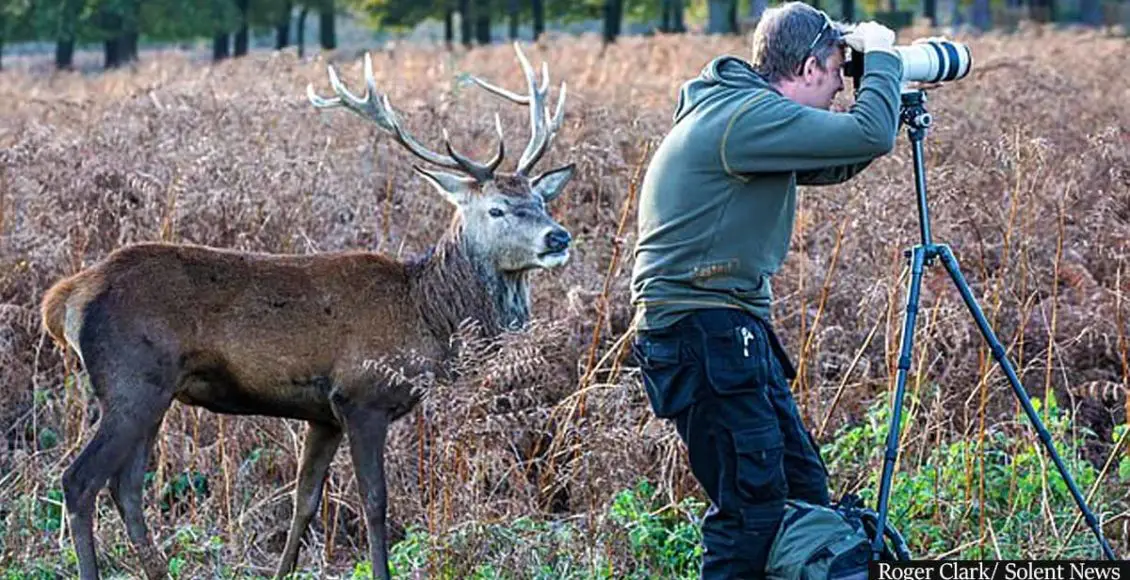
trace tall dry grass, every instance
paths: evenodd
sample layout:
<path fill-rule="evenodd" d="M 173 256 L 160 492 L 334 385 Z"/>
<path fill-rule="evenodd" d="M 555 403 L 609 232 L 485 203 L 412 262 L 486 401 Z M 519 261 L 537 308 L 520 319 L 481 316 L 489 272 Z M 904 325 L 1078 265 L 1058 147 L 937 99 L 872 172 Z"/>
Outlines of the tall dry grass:
<path fill-rule="evenodd" d="M 424 250 L 445 225 L 450 209 L 409 171 L 411 158 L 374 129 L 343 113 L 317 113 L 304 98 L 307 82 L 327 93 L 324 59 L 300 61 L 288 53 L 260 54 L 211 66 L 169 53 L 145 57 L 135 69 L 99 74 L 56 74 L 19 66 L 0 74 L 0 422 L 0 568 L 46 560 L 65 576 L 74 573 L 65 531 L 42 522 L 58 522 L 60 475 L 91 433 L 99 413 L 73 366 L 40 334 L 37 304 L 48 285 L 128 242 L 161 239 L 252 250 L 301 253 L 364 247 L 403 257 Z M 397 533 L 411 525 L 439 534 L 523 516 L 571 519 L 588 532 L 562 549 L 610 558 L 618 571 L 633 567 L 626 535 L 598 536 L 610 496 L 646 476 L 670 502 L 698 493 L 672 429 L 652 418 L 624 345 L 629 336 L 628 283 L 632 260 L 635 177 L 666 130 L 678 85 L 719 53 L 748 54 L 744 39 L 697 37 L 624 38 L 603 53 L 597 44 L 555 39 L 526 52 L 570 84 L 565 128 L 542 166 L 577 162 L 578 176 L 552 210 L 578 241 L 569 267 L 535 280 L 535 326 L 489 359 L 470 347 L 455 383 L 438 387 L 390 436 L 390 519 Z M 929 93 L 936 124 L 925 145 L 935 241 L 949 243 L 1033 398 L 1055 391 L 1089 435 L 1084 456 L 1101 466 L 1111 452 L 1111 428 L 1127 421 L 1130 264 L 1130 77 L 1119 73 L 1130 58 L 1126 38 L 1035 29 L 1012 36 L 960 37 L 971 44 L 977 65 L 968 79 Z M 892 389 L 897 364 L 906 273 L 902 251 L 918 241 L 909 146 L 901 135 L 897 150 L 848 185 L 802 189 L 792 254 L 776 281 L 776 325 L 803 372 L 794 389 L 806 419 L 825 444 Z M 269 573 L 285 538 L 303 426 L 296 422 L 254 417 L 223 417 L 175 404 L 166 417 L 146 493 L 148 521 L 168 554 L 189 553 L 186 577 L 205 577 L 225 566 L 245 574 Z M 1023 441 L 1036 435 L 1013 419 L 1017 401 L 940 266 L 924 280 L 902 453 L 908 463 L 941 442 L 1005 430 Z M 413 133 L 434 145 L 446 126 L 456 146 L 485 159 L 493 145 L 492 114 L 500 111 L 512 153 L 521 149 L 528 133 L 524 113 L 457 81 L 466 72 L 518 89 L 521 78 L 509 46 L 453 52 L 406 47 L 373 52 L 376 79 Z M 339 452 L 299 565 L 318 574 L 346 574 L 364 554 L 363 519 L 347 454 Z M 102 500 L 96 534 L 105 559 L 128 576 L 140 573 L 112 504 Z M 444 555 L 446 565 L 470 569 L 492 546 L 484 535 L 461 552 Z M 360 57 L 348 53 L 337 57 L 341 78 L 360 88 Z M 854 473 L 833 474 L 837 495 L 880 466 L 863 462 Z M 1107 531 L 1126 550 L 1125 513 Z M 506 559 L 517 571 L 528 556 L 520 549 Z"/>

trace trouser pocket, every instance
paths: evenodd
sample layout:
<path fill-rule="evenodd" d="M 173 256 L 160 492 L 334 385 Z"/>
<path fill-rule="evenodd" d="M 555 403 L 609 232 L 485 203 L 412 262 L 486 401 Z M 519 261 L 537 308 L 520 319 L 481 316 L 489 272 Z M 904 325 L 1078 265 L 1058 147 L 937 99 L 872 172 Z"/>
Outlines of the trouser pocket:
<path fill-rule="evenodd" d="M 642 335 L 637 337 L 632 345 L 633 353 L 641 372 L 643 385 L 653 412 L 658 418 L 672 418 L 677 416 L 696 401 L 698 393 L 698 384 L 701 380 L 696 366 L 686 354 L 681 338 L 673 333 L 658 335 Z"/>
<path fill-rule="evenodd" d="M 774 503 L 785 498 L 788 492 L 788 485 L 783 461 L 784 453 L 784 441 L 781 433 L 776 424 L 764 424 L 732 432 L 732 442 L 735 461 L 735 479 L 733 487 L 738 502 L 745 508 L 762 504 Z"/>
<path fill-rule="evenodd" d="M 716 395 L 724 397 L 744 394 L 766 389 L 771 375 L 770 348 L 763 328 L 752 319 L 731 314 L 726 320 L 711 323 L 703 328 L 703 344 L 705 367 L 708 380 Z"/>

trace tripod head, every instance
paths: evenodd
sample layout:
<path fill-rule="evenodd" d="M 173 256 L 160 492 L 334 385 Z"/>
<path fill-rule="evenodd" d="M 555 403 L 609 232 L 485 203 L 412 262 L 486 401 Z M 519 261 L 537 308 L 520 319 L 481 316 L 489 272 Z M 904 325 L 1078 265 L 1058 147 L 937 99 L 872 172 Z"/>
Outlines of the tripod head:
<path fill-rule="evenodd" d="M 900 118 L 901 122 L 907 125 L 911 131 L 924 131 L 932 125 L 932 115 L 926 111 L 925 104 L 927 100 L 925 89 L 904 89 L 901 93 L 901 107 Z M 913 136 L 912 138 L 921 138 L 925 135 Z"/>

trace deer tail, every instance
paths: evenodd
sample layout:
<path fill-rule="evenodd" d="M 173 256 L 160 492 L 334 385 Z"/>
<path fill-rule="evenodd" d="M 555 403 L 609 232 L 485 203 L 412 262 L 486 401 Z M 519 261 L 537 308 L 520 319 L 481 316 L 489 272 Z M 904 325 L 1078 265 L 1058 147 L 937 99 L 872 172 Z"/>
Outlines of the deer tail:
<path fill-rule="evenodd" d="M 78 280 L 77 276 L 73 276 L 55 283 L 44 295 L 41 305 L 41 314 L 43 327 L 56 343 L 65 348 L 67 344 L 65 333 L 65 320 L 68 299 L 75 288 Z"/>

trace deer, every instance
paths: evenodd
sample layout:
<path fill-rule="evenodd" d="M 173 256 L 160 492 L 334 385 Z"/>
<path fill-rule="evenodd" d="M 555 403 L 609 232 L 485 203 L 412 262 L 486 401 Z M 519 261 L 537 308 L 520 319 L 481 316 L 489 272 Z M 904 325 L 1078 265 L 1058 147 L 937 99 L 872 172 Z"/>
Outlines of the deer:
<path fill-rule="evenodd" d="M 67 518 L 82 580 L 99 579 L 92 528 L 96 496 L 106 485 L 147 578 L 164 578 L 168 564 L 152 539 L 143 514 L 142 487 L 146 466 L 164 416 L 174 401 L 221 414 L 272 416 L 304 421 L 305 429 L 290 524 L 275 574 L 279 579 L 295 570 L 301 539 L 318 508 L 325 476 L 344 438 L 359 489 L 374 575 L 388 579 L 386 441 L 390 425 L 408 413 L 424 395 L 420 378 L 444 377 L 445 364 L 455 355 L 456 331 L 472 321 L 489 337 L 525 327 L 531 319 L 531 282 L 536 272 L 559 269 L 569 261 L 572 236 L 546 210 L 571 181 L 575 162 L 535 174 L 533 169 L 557 137 L 564 117 L 565 83 L 561 82 L 556 112 L 549 116 L 549 65 L 542 63 L 541 84 L 518 42 L 513 43 L 529 94 L 518 94 L 472 75 L 470 81 L 505 101 L 528 108 L 531 135 L 513 173 L 498 170 L 506 152 L 498 113 L 493 117 L 499 145 L 490 161 L 478 162 L 455 150 L 444 128 L 445 154 L 427 148 L 403 127 L 386 94 L 378 93 L 369 53 L 364 53 L 365 93 L 356 97 L 339 79 L 332 64 L 326 66 L 334 97 L 320 97 L 308 83 L 305 94 L 315 109 L 342 109 L 371 122 L 420 160 L 436 167 L 411 166 L 452 207 L 452 219 L 437 241 L 422 255 L 402 260 L 371 251 L 352 249 L 302 255 L 249 252 L 184 243 L 138 242 L 114 250 L 97 263 L 58 281 L 45 292 L 40 307 L 44 330 L 62 351 L 73 350 L 102 411 L 95 433 L 62 475 Z"/>

